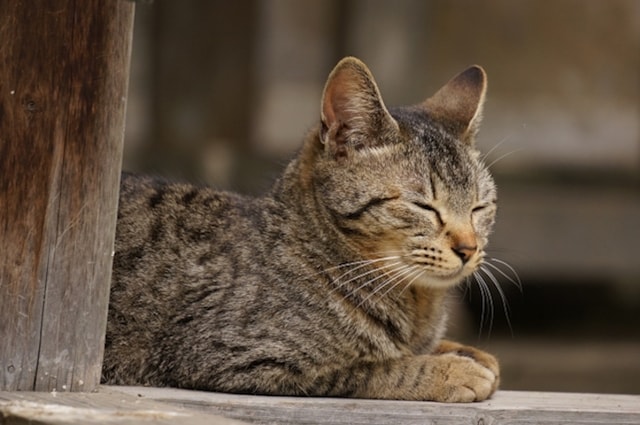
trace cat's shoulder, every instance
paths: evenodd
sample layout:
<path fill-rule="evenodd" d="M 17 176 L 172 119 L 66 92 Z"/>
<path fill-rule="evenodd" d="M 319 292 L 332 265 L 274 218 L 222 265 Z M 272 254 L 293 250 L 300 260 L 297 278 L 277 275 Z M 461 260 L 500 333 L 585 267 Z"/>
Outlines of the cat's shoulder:
<path fill-rule="evenodd" d="M 128 209 L 145 209 L 150 212 L 155 210 L 166 214 L 171 211 L 187 210 L 194 214 L 200 213 L 211 213 L 216 211 L 233 209 L 239 211 L 251 209 L 258 199 L 232 192 L 217 189 L 208 185 L 194 183 L 157 176 L 127 172 L 123 172 L 121 177 L 120 190 L 120 212 L 124 213 Z"/>

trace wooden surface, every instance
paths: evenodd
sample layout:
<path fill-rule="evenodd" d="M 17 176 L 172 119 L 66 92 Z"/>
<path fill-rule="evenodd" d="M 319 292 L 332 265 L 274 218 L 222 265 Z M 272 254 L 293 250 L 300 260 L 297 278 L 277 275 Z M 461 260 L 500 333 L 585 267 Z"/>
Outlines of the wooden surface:
<path fill-rule="evenodd" d="M 0 392 L 0 425 L 31 423 L 51 424 L 102 423 L 106 422 L 120 424 L 145 423 L 158 424 L 177 423 L 227 425 L 242 423 L 273 424 L 417 424 L 460 425 L 541 424 L 640 424 L 640 395 L 615 395 L 500 391 L 489 401 L 479 403 L 459 404 L 327 398 L 303 398 L 236 395 L 162 388 L 124 387 L 102 387 L 96 393 L 66 393 Z"/>
<path fill-rule="evenodd" d="M 498 393 L 490 400 L 482 403 L 460 404 L 346 399 L 249 396 L 154 388 L 111 387 L 115 390 L 157 401 L 184 407 L 197 408 L 207 412 L 260 424 L 434 424 L 442 425 L 475 424 L 479 425 L 518 424 L 640 424 L 640 396 L 503 391 Z"/>
<path fill-rule="evenodd" d="M 190 410 L 152 401 L 134 394 L 130 395 L 104 387 L 97 393 L 17 392 L 0 392 L 0 425 L 13 425 L 30 423 L 53 425 L 82 424 L 97 424 L 112 423 L 120 425 L 147 424 L 173 424 L 180 423 L 192 425 L 236 425 L 240 422 L 194 410 Z"/>
<path fill-rule="evenodd" d="M 2 254 L 0 258 L 0 390 L 92 390 L 99 382 L 106 320 L 120 169 L 134 3 L 123 0 L 42 0 L 36 6 L 28 1 L 0 1 L 0 176 L 0 239 Z"/>

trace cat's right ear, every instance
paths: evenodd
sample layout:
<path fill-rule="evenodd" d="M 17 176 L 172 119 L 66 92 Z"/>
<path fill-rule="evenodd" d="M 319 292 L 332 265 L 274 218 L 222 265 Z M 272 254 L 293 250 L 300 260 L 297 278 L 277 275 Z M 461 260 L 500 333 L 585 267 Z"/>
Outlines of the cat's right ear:
<path fill-rule="evenodd" d="M 354 57 L 346 57 L 339 62 L 329 76 L 324 89 L 321 106 L 321 114 L 322 126 L 320 133 L 320 138 L 325 147 L 335 158 L 349 157 L 349 153 L 367 147 L 375 147 L 383 144 L 393 136 L 398 130 L 398 124 L 390 115 L 384 104 L 377 86 L 370 71 L 364 63 Z"/>
<path fill-rule="evenodd" d="M 480 123 L 487 86 L 487 79 L 485 71 L 480 66 L 474 65 L 454 77 L 431 97 L 422 104 L 431 117 L 438 121 L 450 132 L 464 142 L 472 144 Z"/>

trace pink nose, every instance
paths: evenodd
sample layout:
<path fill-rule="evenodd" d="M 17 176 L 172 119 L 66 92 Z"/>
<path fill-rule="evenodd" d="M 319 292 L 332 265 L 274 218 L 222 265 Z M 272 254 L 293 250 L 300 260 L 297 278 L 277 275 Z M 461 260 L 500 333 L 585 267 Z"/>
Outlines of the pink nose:
<path fill-rule="evenodd" d="M 463 264 L 468 262 L 470 258 L 474 255 L 477 250 L 477 245 L 471 246 L 460 244 L 451 248 L 458 257 L 462 260 Z"/>

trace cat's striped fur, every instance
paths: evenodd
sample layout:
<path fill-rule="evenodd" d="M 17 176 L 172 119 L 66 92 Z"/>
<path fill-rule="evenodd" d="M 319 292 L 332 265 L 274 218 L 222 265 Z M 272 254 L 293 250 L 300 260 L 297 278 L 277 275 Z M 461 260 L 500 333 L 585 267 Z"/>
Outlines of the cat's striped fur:
<path fill-rule="evenodd" d="M 329 78 L 323 95 L 320 125 L 309 134 L 301 150 L 265 197 L 249 198 L 208 188 L 131 175 L 122 178 L 111 297 L 103 374 L 106 383 L 164 386 L 256 394 L 331 396 L 450 401 L 484 400 L 494 392 L 499 382 L 498 364 L 492 356 L 473 348 L 441 340 L 445 328 L 447 291 L 479 267 L 495 213 L 495 185 L 473 145 L 486 85 L 484 70 L 475 66 L 457 76 L 427 101 L 415 106 L 387 109 L 365 64 L 354 58 L 346 58 L 337 65 Z"/>

